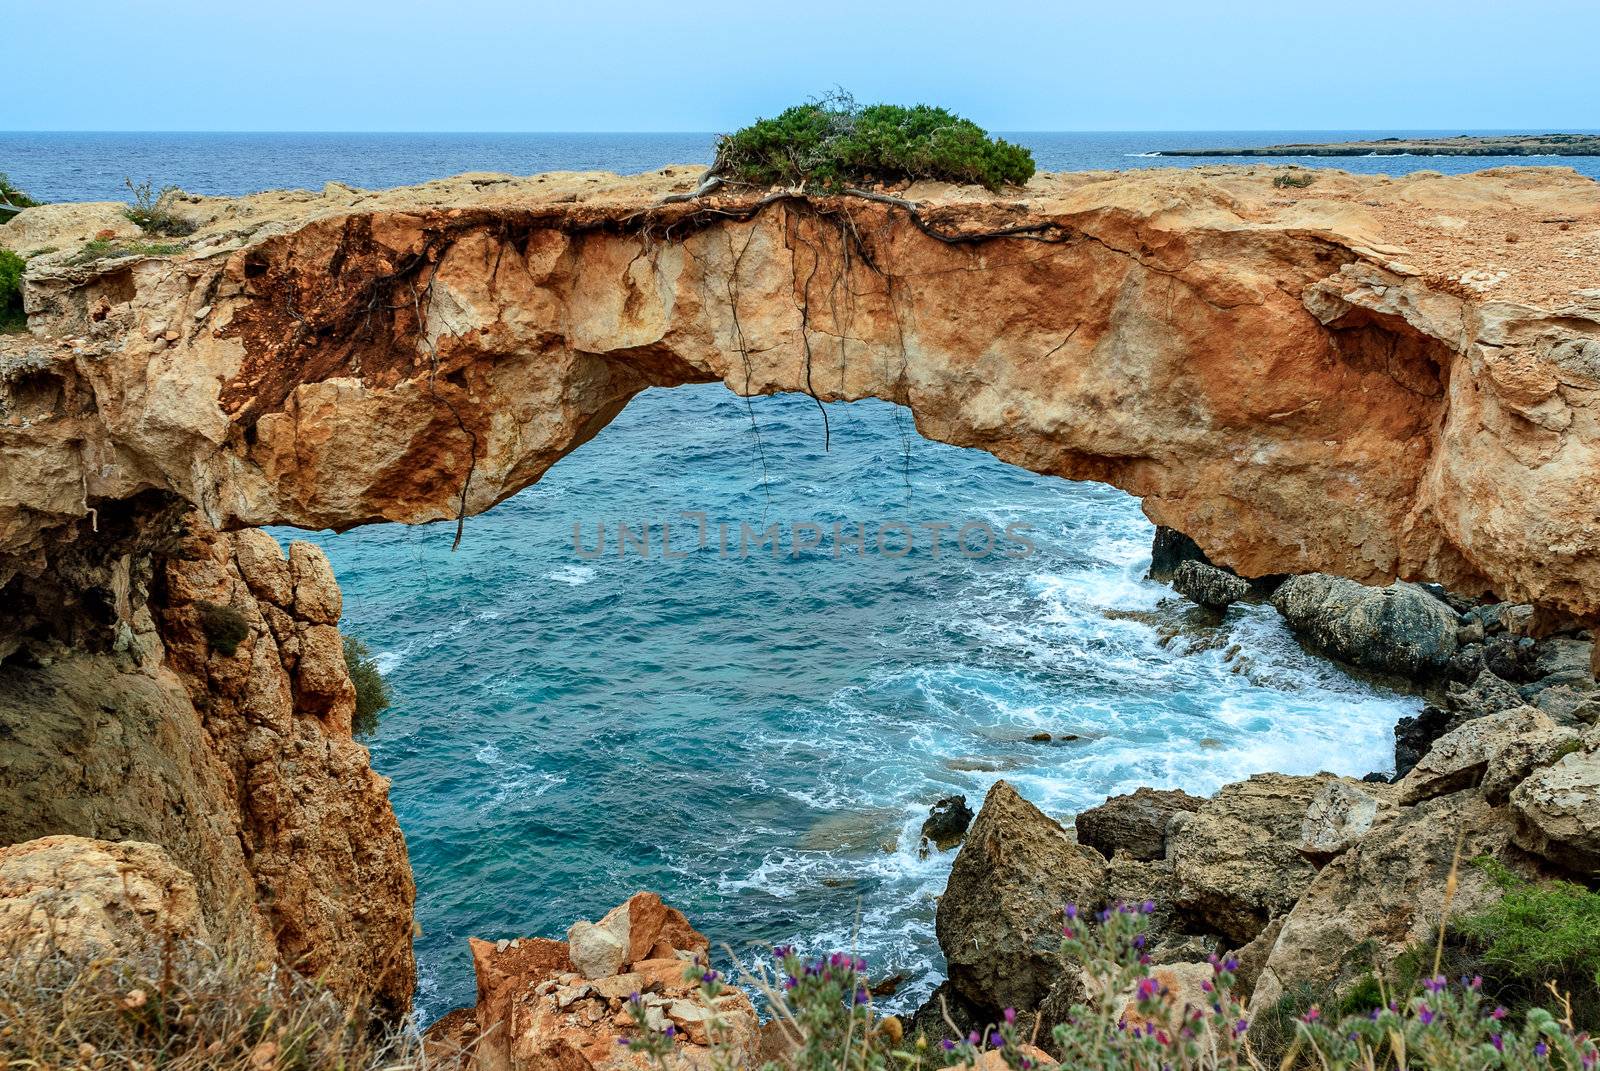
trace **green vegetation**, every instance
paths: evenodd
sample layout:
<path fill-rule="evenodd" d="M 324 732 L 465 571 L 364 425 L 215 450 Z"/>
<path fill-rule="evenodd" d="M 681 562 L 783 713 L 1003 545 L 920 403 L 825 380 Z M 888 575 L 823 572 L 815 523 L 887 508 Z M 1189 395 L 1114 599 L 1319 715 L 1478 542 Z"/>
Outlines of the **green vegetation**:
<path fill-rule="evenodd" d="M 712 172 L 729 180 L 759 185 L 790 185 L 820 192 L 837 192 L 854 185 L 924 179 L 981 185 L 991 190 L 1026 183 L 1036 169 L 1029 150 L 990 136 L 979 126 L 942 108 L 926 106 L 860 105 L 841 91 L 786 110 L 773 119 L 763 119 L 720 139 Z"/>
<path fill-rule="evenodd" d="M 159 243 L 155 242 L 121 241 L 107 238 L 97 238 L 90 241 L 65 262 L 70 265 L 83 265 L 117 257 L 147 255 L 171 255 L 181 252 L 186 246 L 180 242 Z"/>
<path fill-rule="evenodd" d="M 197 224 L 179 215 L 173 210 L 173 206 L 182 191 L 174 186 L 167 186 L 155 191 L 151 179 L 136 185 L 129 177 L 124 183 L 134 196 L 134 203 L 124 214 L 147 234 L 170 237 L 181 237 L 193 233 L 197 228 Z"/>
<path fill-rule="evenodd" d="M 1082 968 L 1086 992 L 1126 995 L 1074 1006 L 1043 1040 L 1071 1071 L 1264 1071 L 1269 1068 L 1346 1071 L 1593 1071 L 1600 1054 L 1594 1041 L 1540 1008 L 1531 1009 L 1516 1025 L 1483 993 L 1478 979 L 1425 978 L 1410 995 L 1389 994 L 1378 1006 L 1344 1017 L 1295 995 L 1283 1058 L 1268 1060 L 1234 988 L 1236 960 L 1212 958 L 1213 975 L 1200 992 L 1172 993 L 1147 971 L 1143 953 L 1152 903 L 1116 906 L 1093 921 L 1068 908 L 1062 951 L 1067 966 Z M 361 1009 L 344 1010 L 318 984 L 197 943 L 152 937 L 158 951 L 75 966 L 60 956 L 0 956 L 0 1064 L 17 1068 L 162 1068 L 166 1071 L 414 1071 L 458 1064 L 439 1052 L 427 1060 L 409 1030 L 382 1023 Z M 902 1020 L 874 1009 L 866 962 L 844 952 L 814 959 L 782 946 L 749 979 L 793 1048 L 762 1066 L 764 1071 L 925 1071 L 973 1064 L 983 1053 L 998 1054 L 980 1066 L 1028 1071 L 1040 1065 L 1024 1046 L 1032 1036 L 1028 1018 L 1006 1011 L 990 1026 L 958 1041 L 936 1042 L 908 1035 Z M 687 1066 L 671 1025 L 633 1027 L 619 1040 L 642 1066 L 671 1071 Z M 732 1071 L 750 1066 L 714 1012 L 705 1025 L 714 1049 L 706 1071 Z M 718 972 L 685 964 L 710 1009 L 728 985 Z M 634 1023 L 650 1022 L 636 994 Z"/>
<path fill-rule="evenodd" d="M 22 300 L 22 277 L 25 265 L 24 259 L 8 249 L 0 248 L 0 331 L 12 331 L 24 327 L 26 322 Z"/>
<path fill-rule="evenodd" d="M 343 639 L 344 655 L 348 671 L 356 692 L 356 703 L 353 721 L 354 735 L 365 737 L 376 731 L 379 713 L 390 705 L 386 684 L 369 649 L 360 640 L 346 635 Z"/>
<path fill-rule="evenodd" d="M 1297 170 L 1281 173 L 1274 177 L 1273 182 L 1274 187 L 1281 189 L 1288 188 L 1303 189 L 1313 184 L 1316 180 L 1316 176 L 1308 171 L 1303 171 Z"/>
<path fill-rule="evenodd" d="M 238 647 L 249 634 L 249 625 L 243 613 L 232 606 L 200 600 L 197 605 L 200 616 L 201 629 L 211 647 L 225 657 L 233 657 Z"/>
<path fill-rule="evenodd" d="M 1497 861 L 1487 858 L 1476 861 L 1506 893 L 1500 900 L 1482 912 L 1460 919 L 1453 928 L 1468 939 L 1495 974 L 1524 983 L 1533 994 L 1552 984 L 1574 995 L 1574 1003 L 1592 1010 L 1600 1008 L 1600 895 L 1576 884 L 1559 880 L 1534 883 L 1522 880 Z"/>
<path fill-rule="evenodd" d="M 14 208 L 19 209 L 37 206 L 39 202 L 30 197 L 23 191 L 15 187 L 4 172 L 0 172 L 0 199 L 7 203 Z M 0 204 L 0 214 L 9 219 L 12 213 L 4 206 Z"/>

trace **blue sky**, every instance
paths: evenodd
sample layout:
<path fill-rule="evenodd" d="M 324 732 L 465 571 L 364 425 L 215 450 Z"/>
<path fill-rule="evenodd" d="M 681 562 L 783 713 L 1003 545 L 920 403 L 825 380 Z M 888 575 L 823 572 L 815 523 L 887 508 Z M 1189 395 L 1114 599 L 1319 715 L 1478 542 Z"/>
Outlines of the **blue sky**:
<path fill-rule="evenodd" d="M 995 130 L 1483 128 L 1600 128 L 1600 2 L 1452 0 L 1220 2 L 1024 3 L 996 0 L 833 3 L 700 0 L 674 5 L 623 0 L 457 0 L 453 2 L 146 0 L 0 0 L 8 47 L 0 129 L 179 130 L 723 131 L 838 84 L 862 100 L 943 103 Z"/>

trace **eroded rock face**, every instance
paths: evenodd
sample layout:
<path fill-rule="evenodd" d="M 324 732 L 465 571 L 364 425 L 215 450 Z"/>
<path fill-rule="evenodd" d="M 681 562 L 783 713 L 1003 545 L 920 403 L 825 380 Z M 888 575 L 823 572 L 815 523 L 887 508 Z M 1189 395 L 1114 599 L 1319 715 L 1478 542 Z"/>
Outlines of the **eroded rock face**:
<path fill-rule="evenodd" d="M 1311 805 L 1332 778 L 1325 774 L 1308 777 L 1266 773 L 1222 788 L 1193 814 L 1180 816 L 1168 838 L 1177 882 L 1175 904 L 1209 930 L 1242 945 L 1255 937 L 1272 917 L 1289 911 L 1317 871 L 1299 851 L 1302 827 Z"/>
<path fill-rule="evenodd" d="M 1072 902 L 1089 911 L 1103 896 L 1104 864 L 1094 853 L 1077 845 L 1062 827 L 1023 798 L 1004 780 L 992 786 L 953 864 L 945 892 L 938 905 L 935 928 L 953 986 L 968 1001 L 992 1016 L 1007 1007 L 1022 1010 L 1037 1008 L 1061 972 L 1060 946 L 1064 907 Z"/>
<path fill-rule="evenodd" d="M 406 1010 L 415 980 L 411 949 L 413 888 L 404 843 L 387 798 L 387 782 L 371 770 L 365 749 L 350 737 L 354 698 L 336 625 L 341 601 L 324 556 L 310 544 L 294 546 L 287 557 L 264 532 L 219 534 L 193 514 L 178 514 L 154 543 L 133 538 L 106 517 L 99 537 L 88 531 L 53 554 L 52 569 L 13 581 L 11 613 L 0 618 L 0 629 L 26 623 L 25 641 L 0 669 L 0 839 L 11 843 L 53 833 L 156 844 L 192 879 L 206 928 L 242 954 L 277 960 L 322 979 L 341 997 L 372 1001 L 382 1013 Z M 135 527 L 148 535 L 160 527 L 149 518 Z"/>
<path fill-rule="evenodd" d="M 565 942 L 528 938 L 495 942 L 470 940 L 478 987 L 475 1030 L 464 1031 L 458 1017 L 436 1033 L 471 1034 L 474 1066 L 481 1071 L 582 1071 L 655 1067 L 654 1061 L 619 1044 L 619 1039 L 636 1038 L 645 1026 L 656 1033 L 673 1026 L 678 1042 L 669 1064 L 693 1069 L 744 1065 L 754 1057 L 760 1042 L 759 1020 L 749 998 L 733 987 L 708 1002 L 688 971 L 705 965 L 708 940 L 692 928 L 683 915 L 650 893 L 638 893 L 596 923 L 580 922 L 571 927 L 578 940 Z M 629 998 L 638 995 L 644 1023 L 637 1022 Z"/>
<path fill-rule="evenodd" d="M 209 939 L 193 879 L 157 845 L 132 841 L 110 842 L 71 836 L 52 836 L 0 848 L 0 955 L 26 959 L 56 952 L 81 963 L 107 957 L 129 957 L 155 953 L 174 942 Z"/>
<path fill-rule="evenodd" d="M 1529 775 L 1510 792 L 1510 803 L 1517 816 L 1516 843 L 1546 858 L 1567 871 L 1592 877 L 1600 874 L 1600 736 L 1592 729 L 1586 738 L 1587 750 L 1571 753 Z"/>
<path fill-rule="evenodd" d="M 1487 874 L 1466 862 L 1480 855 L 1501 856 L 1510 840 L 1512 824 L 1505 810 L 1493 808 L 1471 789 L 1395 811 L 1317 873 L 1286 915 L 1251 998 L 1252 1013 L 1272 1006 L 1287 988 L 1302 983 L 1316 985 L 1335 984 L 1387 966 L 1408 947 L 1437 936 L 1438 921 L 1445 904 L 1446 885 L 1455 863 L 1458 838 L 1462 840 L 1452 912 L 1456 917 L 1483 909 L 1501 894 Z"/>
<path fill-rule="evenodd" d="M 29 322 L 49 344 L 7 384 L 0 448 L 0 581 L 92 505 L 158 488 L 198 507 L 221 529 L 277 523 L 342 528 L 379 519 L 419 522 L 480 512 L 536 479 L 647 386 L 720 380 L 741 394 L 804 390 L 824 399 L 882 398 L 911 406 L 924 436 L 981 449 L 1036 472 L 1111 482 L 1141 496 L 1150 517 L 1194 537 L 1212 560 L 1246 576 L 1319 570 L 1374 583 L 1402 575 L 1498 593 L 1592 619 L 1600 612 L 1596 399 L 1600 386 L 1600 321 L 1588 265 L 1557 248 L 1600 225 L 1600 190 L 1561 169 L 1393 179 L 1329 174 L 1291 200 L 1248 169 L 1042 176 L 1007 197 L 928 184 L 905 191 L 922 216 L 879 202 L 740 194 L 661 207 L 659 199 L 698 180 L 692 169 L 647 176 L 470 177 L 374 195 L 342 188 L 185 205 L 201 226 L 186 255 L 69 265 L 72 244 L 29 263 Z M 1484 283 L 1466 245 L 1430 232 L 1431 210 L 1521 238 L 1514 267 Z M 1557 209 L 1579 232 L 1570 239 L 1538 224 Z M 32 228 L 32 208 L 0 231 L 9 244 Z"/>

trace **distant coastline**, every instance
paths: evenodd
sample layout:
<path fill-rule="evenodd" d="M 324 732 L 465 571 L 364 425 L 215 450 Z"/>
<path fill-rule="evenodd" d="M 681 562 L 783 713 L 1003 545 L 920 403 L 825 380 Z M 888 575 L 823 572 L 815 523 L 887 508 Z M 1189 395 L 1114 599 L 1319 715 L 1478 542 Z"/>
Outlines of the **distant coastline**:
<path fill-rule="evenodd" d="M 1542 135 L 1484 136 L 1464 135 L 1446 138 L 1399 138 L 1314 144 L 1287 144 L 1259 147 L 1163 149 L 1152 152 L 1153 156 L 1178 157 L 1296 157 L 1437 156 L 1600 156 L 1600 134 L 1547 134 Z"/>

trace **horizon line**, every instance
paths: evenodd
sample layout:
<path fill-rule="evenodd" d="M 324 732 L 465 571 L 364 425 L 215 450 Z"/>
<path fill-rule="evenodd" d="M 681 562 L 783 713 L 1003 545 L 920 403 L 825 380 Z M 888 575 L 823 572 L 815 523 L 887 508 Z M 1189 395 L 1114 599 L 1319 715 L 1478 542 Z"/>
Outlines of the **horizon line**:
<path fill-rule="evenodd" d="M 478 130 L 374 129 L 270 129 L 262 128 L 204 129 L 182 128 L 116 129 L 98 128 L 20 128 L 0 130 L 0 136 L 23 134 L 284 134 L 507 135 L 534 136 L 565 135 L 672 136 L 717 136 L 724 132 L 713 130 L 631 130 L 609 129 L 518 130 L 504 129 Z M 1512 134 L 1541 135 L 1564 134 L 1600 134 L 1600 128 L 1562 127 L 1476 127 L 1415 125 L 1411 126 L 1300 128 L 1156 128 L 991 129 L 997 134 L 1237 134 L 1304 133 L 1308 134 L 1421 132 L 1432 133 L 1459 131 L 1465 134 Z"/>

